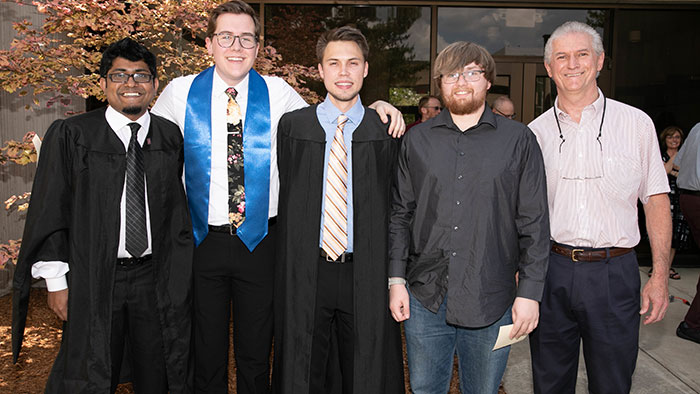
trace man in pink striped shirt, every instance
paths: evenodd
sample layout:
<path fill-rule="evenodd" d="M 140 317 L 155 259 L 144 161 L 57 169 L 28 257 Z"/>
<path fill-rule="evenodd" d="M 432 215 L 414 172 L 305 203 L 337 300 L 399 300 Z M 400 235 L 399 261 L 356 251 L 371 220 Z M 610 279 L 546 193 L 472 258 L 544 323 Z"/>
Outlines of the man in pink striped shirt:
<path fill-rule="evenodd" d="M 660 154 L 654 126 L 650 118 L 638 109 L 605 97 L 597 85 L 596 78 L 604 63 L 604 53 L 601 37 L 592 27 L 579 22 L 567 22 L 555 30 L 545 46 L 545 67 L 556 84 L 558 95 L 554 106 L 528 125 L 538 137 L 545 163 L 552 244 L 548 272 L 545 283 L 539 326 L 530 337 L 535 393 L 575 393 L 580 343 L 582 339 L 590 393 L 628 393 L 637 358 L 640 315 L 645 315 L 644 325 L 660 321 L 664 316 L 668 303 L 668 275 L 671 234 L 670 204 L 667 195 L 669 188 Z M 640 279 L 637 260 L 633 248 L 640 240 L 637 212 L 637 198 L 643 203 L 652 252 L 653 276 L 643 288 L 640 307 Z"/>

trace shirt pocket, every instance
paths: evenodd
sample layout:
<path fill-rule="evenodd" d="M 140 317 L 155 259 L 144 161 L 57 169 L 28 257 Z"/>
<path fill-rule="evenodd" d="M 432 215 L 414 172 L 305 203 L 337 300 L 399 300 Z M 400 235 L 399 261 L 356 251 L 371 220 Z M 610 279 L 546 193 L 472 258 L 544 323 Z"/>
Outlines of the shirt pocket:
<path fill-rule="evenodd" d="M 641 163 L 638 157 L 634 157 L 623 152 L 620 152 L 614 155 L 610 155 L 604 159 L 604 175 L 600 181 L 600 188 L 604 196 L 611 196 L 623 200 L 628 199 L 637 195 L 642 179 Z"/>

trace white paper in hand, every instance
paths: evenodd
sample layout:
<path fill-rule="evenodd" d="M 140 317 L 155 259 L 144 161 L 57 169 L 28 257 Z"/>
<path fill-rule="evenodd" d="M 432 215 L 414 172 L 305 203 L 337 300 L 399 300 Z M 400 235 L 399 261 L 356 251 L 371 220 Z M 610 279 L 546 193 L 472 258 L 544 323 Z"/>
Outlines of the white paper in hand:
<path fill-rule="evenodd" d="M 509 337 L 512 327 L 513 329 L 513 324 L 509 325 L 501 326 L 499 329 L 499 334 L 496 342 L 492 350 L 496 350 L 506 346 L 508 346 L 521 341 L 528 337 L 524 335 L 518 338 L 510 339 Z"/>

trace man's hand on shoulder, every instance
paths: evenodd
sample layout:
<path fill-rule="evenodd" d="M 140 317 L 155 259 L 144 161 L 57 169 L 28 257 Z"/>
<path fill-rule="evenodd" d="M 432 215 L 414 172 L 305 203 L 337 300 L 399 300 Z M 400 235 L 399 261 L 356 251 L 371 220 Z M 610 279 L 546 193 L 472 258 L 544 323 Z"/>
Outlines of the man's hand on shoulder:
<path fill-rule="evenodd" d="M 400 111 L 392 105 L 382 100 L 378 100 L 371 104 L 369 107 L 376 110 L 382 122 L 387 123 L 390 116 L 391 122 L 387 132 L 395 138 L 401 137 L 405 133 L 406 127 L 404 120 Z"/>
<path fill-rule="evenodd" d="M 539 302 L 534 300 L 522 297 L 516 297 L 512 309 L 513 328 L 511 330 L 509 337 L 512 339 L 527 335 L 533 331 L 537 326 L 539 318 Z"/>
<path fill-rule="evenodd" d="M 389 307 L 393 318 L 398 322 L 404 321 L 410 318 L 409 296 L 405 284 L 394 284 L 390 286 L 390 296 Z"/>
<path fill-rule="evenodd" d="M 63 321 L 67 321 L 68 299 L 68 288 L 61 290 L 52 292 L 48 292 L 47 303 L 51 310 Z"/>

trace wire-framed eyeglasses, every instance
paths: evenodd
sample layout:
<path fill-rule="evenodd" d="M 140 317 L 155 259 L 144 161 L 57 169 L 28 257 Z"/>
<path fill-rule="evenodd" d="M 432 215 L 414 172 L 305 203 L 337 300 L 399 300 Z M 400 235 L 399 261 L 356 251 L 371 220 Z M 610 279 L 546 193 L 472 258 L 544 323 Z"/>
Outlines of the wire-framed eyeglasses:
<path fill-rule="evenodd" d="M 486 72 L 483 70 L 476 69 L 472 70 L 468 70 L 461 72 L 451 73 L 442 75 L 442 81 L 447 84 L 452 84 L 458 81 L 460 76 L 464 77 L 465 81 L 472 82 L 476 82 L 480 80 L 481 75 Z"/>

